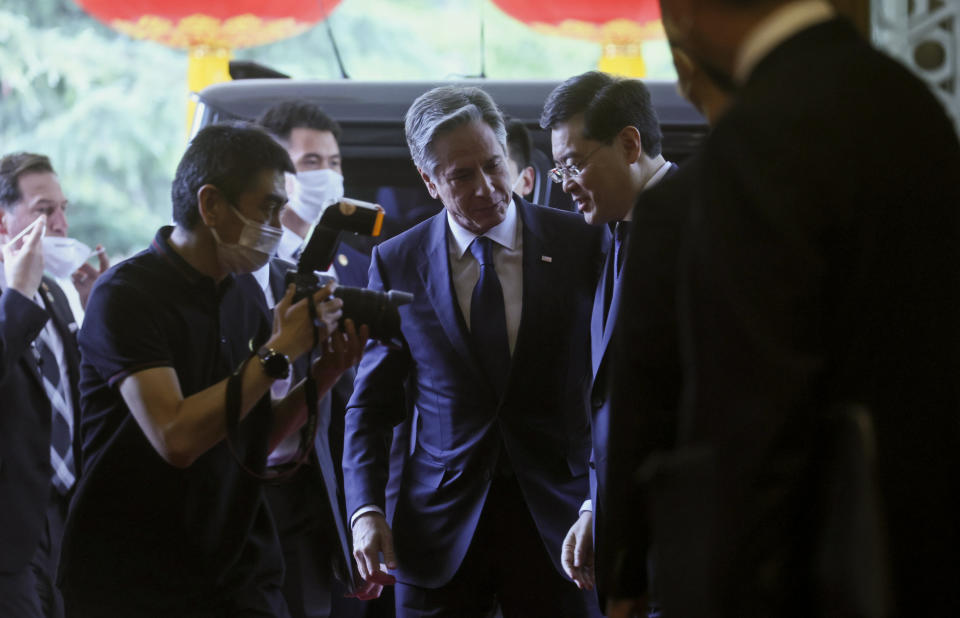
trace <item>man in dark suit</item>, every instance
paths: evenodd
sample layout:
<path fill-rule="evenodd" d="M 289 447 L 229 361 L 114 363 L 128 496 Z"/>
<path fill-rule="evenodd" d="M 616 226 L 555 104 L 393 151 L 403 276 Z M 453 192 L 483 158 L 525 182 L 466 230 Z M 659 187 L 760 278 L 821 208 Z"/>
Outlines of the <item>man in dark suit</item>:
<path fill-rule="evenodd" d="M 352 391 L 355 372 L 349 368 L 318 406 L 318 422 L 314 453 L 310 464 L 300 468 L 291 479 L 269 486 L 265 492 L 276 522 L 285 560 L 284 592 L 292 618 L 311 618 L 362 615 L 363 606 L 359 601 L 344 598 L 345 586 L 336 578 L 351 577 L 352 563 L 344 521 L 342 489 L 343 414 Z M 314 103 L 303 101 L 285 101 L 268 108 L 257 122 L 270 132 L 292 158 L 296 173 L 287 175 L 288 202 L 281 214 L 283 234 L 276 258 L 254 274 L 267 298 L 268 307 L 284 296 L 286 271 L 291 268 L 310 229 L 328 205 L 343 196 L 342 162 L 338 142 L 341 131 L 339 125 Z M 327 274 L 345 286 L 366 287 L 369 257 L 342 242 Z M 299 431 L 280 444 L 268 458 L 268 464 L 277 469 L 288 467 L 297 456 L 300 439 Z M 292 381 L 276 383 L 274 396 L 281 397 L 284 389 L 304 377 L 306 358 L 293 364 Z"/>
<path fill-rule="evenodd" d="M 871 49 L 825 2 L 662 0 L 664 24 L 671 43 L 720 84 L 735 90 L 735 100 L 716 125 L 690 178 L 691 211 L 680 255 L 679 311 L 684 369 L 684 389 L 676 448 L 645 461 L 658 594 L 665 615 L 699 616 L 808 615 L 884 615 L 885 598 L 857 596 L 858 590 L 832 587 L 823 576 L 838 565 L 822 563 L 822 493 L 828 481 L 820 473 L 819 449 L 834 405 L 856 403 L 871 411 L 876 430 L 878 486 L 888 537 L 895 614 L 952 616 L 960 612 L 960 529 L 956 525 L 960 465 L 960 393 L 957 389 L 960 325 L 960 186 L 956 179 L 960 156 L 955 130 L 932 94 L 902 67 Z M 879 568 L 877 564 L 856 564 L 854 571 Z"/>
<path fill-rule="evenodd" d="M 43 275 L 46 255 L 52 263 L 60 257 L 55 246 L 43 238 L 65 238 L 68 225 L 64 212 L 67 202 L 47 156 L 19 152 L 0 159 L 0 244 L 3 248 L 3 272 L 0 276 L 0 399 L 0 503 L 0 590 L 0 615 L 24 617 L 63 616 L 63 603 L 54 583 L 64 518 L 79 468 L 76 420 L 79 409 L 77 387 L 79 359 L 75 333 L 78 328 L 62 289 L 50 278 Z M 79 286 L 83 301 L 98 273 L 91 265 L 80 272 L 92 274 L 86 286 Z M 80 265 L 61 260 L 70 272 Z"/>
<path fill-rule="evenodd" d="M 382 576 L 379 553 L 397 578 L 397 615 L 489 615 L 499 604 L 504 616 L 582 616 L 596 613 L 596 600 L 563 577 L 559 561 L 560 542 L 587 492 L 588 421 L 580 390 L 586 371 L 589 312 L 598 269 L 601 233 L 571 214 L 532 205 L 510 193 L 503 119 L 489 95 L 474 87 L 443 87 L 420 96 L 406 114 L 406 134 L 412 157 L 431 195 L 441 200 L 445 211 L 374 249 L 370 273 L 371 288 L 405 290 L 414 294 L 414 303 L 401 308 L 403 343 L 397 350 L 371 344 L 359 369 L 355 392 L 348 407 L 344 465 L 348 512 L 352 519 L 354 553 L 361 575 L 371 580 Z M 405 395 L 410 394 L 418 413 L 414 451 L 407 460 L 391 523 L 384 516 L 389 434 L 406 413 Z"/>
<path fill-rule="evenodd" d="M 590 465 L 590 491 L 563 543 L 562 560 L 566 573 L 582 588 L 593 589 L 595 585 L 594 558 L 600 551 L 597 533 L 606 502 L 606 473 L 609 403 L 607 384 L 607 352 L 618 313 L 621 291 L 620 274 L 623 263 L 627 226 L 633 217 L 634 204 L 641 192 L 655 185 L 675 170 L 676 166 L 665 160 L 661 152 L 661 134 L 658 118 L 645 85 L 638 80 L 615 78 L 596 70 L 567 79 L 548 95 L 541 118 L 541 127 L 551 130 L 552 150 L 556 168 L 550 171 L 551 180 L 562 185 L 589 224 L 611 227 L 613 239 L 607 248 L 603 271 L 595 291 L 590 329 L 591 367 L 584 396 L 591 413 L 592 454 Z"/>

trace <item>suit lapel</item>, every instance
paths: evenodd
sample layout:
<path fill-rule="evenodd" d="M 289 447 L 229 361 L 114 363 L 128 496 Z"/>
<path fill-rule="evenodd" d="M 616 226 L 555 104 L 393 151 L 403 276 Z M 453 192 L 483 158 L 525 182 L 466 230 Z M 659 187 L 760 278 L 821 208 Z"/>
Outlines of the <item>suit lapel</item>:
<path fill-rule="evenodd" d="M 595 381 L 606 348 L 608 335 L 606 333 L 615 318 L 613 308 L 615 299 L 611 298 L 610 314 L 604 320 L 605 299 L 607 287 L 612 285 L 613 248 L 612 244 L 607 253 L 600 279 L 597 286 L 591 318 L 591 359 L 592 377 Z"/>
<path fill-rule="evenodd" d="M 527 350 L 526 341 L 531 337 L 530 332 L 535 332 L 543 327 L 542 320 L 554 310 L 552 306 L 561 283 L 555 280 L 555 267 L 553 261 L 553 251 L 558 247 L 550 247 L 545 240 L 546 236 L 535 210 L 539 206 L 534 206 L 521 199 L 516 199 L 518 218 L 522 225 L 522 301 L 521 316 L 514 351 L 511 360 L 511 369 L 507 379 L 506 391 L 509 391 L 513 374 L 513 368 L 518 366 Z"/>
<path fill-rule="evenodd" d="M 442 210 L 431 222 L 427 234 L 427 240 L 420 255 L 419 273 L 433 308 L 437 315 L 443 329 L 454 348 L 468 363 L 480 370 L 470 345 L 464 320 L 458 305 L 452 283 L 447 242 L 447 230 L 446 211 Z"/>

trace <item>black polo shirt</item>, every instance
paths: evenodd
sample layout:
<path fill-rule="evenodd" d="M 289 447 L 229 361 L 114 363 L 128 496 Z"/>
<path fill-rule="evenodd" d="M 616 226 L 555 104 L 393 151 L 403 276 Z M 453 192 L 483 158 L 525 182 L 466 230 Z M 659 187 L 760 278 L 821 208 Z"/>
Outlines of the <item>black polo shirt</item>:
<path fill-rule="evenodd" d="M 176 371 L 184 398 L 223 380 L 251 355 L 251 343 L 265 340 L 270 331 L 270 320 L 261 291 L 252 275 L 228 276 L 218 284 L 189 266 L 167 243 L 172 227 L 159 230 L 150 248 L 117 265 L 100 277 L 91 296 L 79 338 L 81 353 L 81 427 L 85 473 L 78 483 L 65 531 L 59 580 L 68 602 L 105 609 L 104 615 L 186 615 L 209 608 L 230 606 L 238 596 L 249 595 L 260 583 L 269 587 L 281 581 L 282 565 L 275 529 L 266 509 L 259 482 L 242 471 L 224 440 L 182 471 L 166 463 L 154 450 L 120 396 L 119 384 L 130 375 L 149 368 L 170 367 Z M 234 450 L 252 469 L 263 470 L 271 421 L 270 399 L 265 396 L 242 422 Z"/>

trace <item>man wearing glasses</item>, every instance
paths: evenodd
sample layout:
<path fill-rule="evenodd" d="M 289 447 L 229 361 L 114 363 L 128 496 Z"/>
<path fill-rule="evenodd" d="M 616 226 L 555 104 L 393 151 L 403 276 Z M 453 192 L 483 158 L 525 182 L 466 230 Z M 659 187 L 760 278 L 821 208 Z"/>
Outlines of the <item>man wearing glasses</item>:
<path fill-rule="evenodd" d="M 595 558 L 603 548 L 597 543 L 596 534 L 606 496 L 605 485 L 610 404 L 606 385 L 607 351 L 616 320 L 620 294 L 619 275 L 623 263 L 627 226 L 640 193 L 675 171 L 678 166 L 665 160 L 661 152 L 661 132 L 658 119 L 647 88 L 639 80 L 619 79 L 597 71 L 592 71 L 567 79 L 548 96 L 540 121 L 542 128 L 551 130 L 552 151 L 556 166 L 549 174 L 572 197 L 577 210 L 593 225 L 609 225 L 613 234 L 613 242 L 607 245 L 605 264 L 596 289 L 591 320 L 591 371 L 585 396 L 590 411 L 593 449 L 590 468 L 590 494 L 563 542 L 562 563 L 566 572 L 582 589 L 594 589 L 597 581 L 594 571 Z"/>

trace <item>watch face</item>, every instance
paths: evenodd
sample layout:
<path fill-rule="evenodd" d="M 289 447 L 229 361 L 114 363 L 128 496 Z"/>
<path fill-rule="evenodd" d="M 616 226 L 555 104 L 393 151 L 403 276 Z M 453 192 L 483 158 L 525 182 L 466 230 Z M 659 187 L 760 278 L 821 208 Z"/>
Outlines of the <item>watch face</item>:
<path fill-rule="evenodd" d="M 284 379 L 288 377 L 290 369 L 290 364 L 288 358 L 284 355 L 271 349 L 267 349 L 262 351 L 258 354 L 265 372 L 270 377 L 277 379 Z"/>

